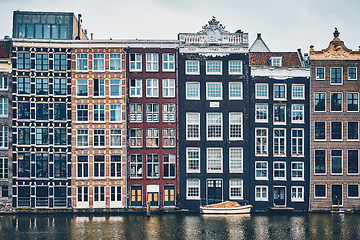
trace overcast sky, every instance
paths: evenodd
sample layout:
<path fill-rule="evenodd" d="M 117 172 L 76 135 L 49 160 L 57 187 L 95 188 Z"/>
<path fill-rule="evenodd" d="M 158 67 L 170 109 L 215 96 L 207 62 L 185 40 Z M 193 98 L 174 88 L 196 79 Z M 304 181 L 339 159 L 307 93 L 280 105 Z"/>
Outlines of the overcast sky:
<path fill-rule="evenodd" d="M 326 48 L 333 37 L 334 27 L 338 28 L 340 32 L 340 39 L 344 41 L 347 47 L 354 50 L 359 49 L 360 41 L 360 0 L 226 0 L 95 0 L 0 0 L 0 38 L 12 34 L 12 25 L 13 11 L 17 10 L 42 11 L 61 11 L 81 13 L 83 17 L 83 27 L 87 29 L 89 34 L 94 32 L 94 39 L 129 39 L 133 38 L 146 39 L 177 39 L 177 33 L 197 32 L 214 16 L 224 25 L 228 31 L 233 32 L 239 29 L 249 33 L 250 47 L 259 31 L 271 51 L 294 51 L 299 48 L 308 53 L 310 45 L 314 45 L 316 51 Z"/>

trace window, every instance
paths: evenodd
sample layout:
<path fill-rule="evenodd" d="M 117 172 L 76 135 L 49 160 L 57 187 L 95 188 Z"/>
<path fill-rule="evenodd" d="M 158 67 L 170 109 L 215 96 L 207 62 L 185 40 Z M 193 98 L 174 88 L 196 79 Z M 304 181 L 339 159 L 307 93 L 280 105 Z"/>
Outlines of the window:
<path fill-rule="evenodd" d="M 200 148 L 186 148 L 187 166 L 187 173 L 200 173 Z"/>
<path fill-rule="evenodd" d="M 286 124 L 286 106 L 284 105 L 274 105 L 274 124 Z"/>
<path fill-rule="evenodd" d="M 158 54 L 156 53 L 147 53 L 146 56 L 146 71 L 150 72 L 154 72 L 158 71 Z"/>
<path fill-rule="evenodd" d="M 291 201 L 294 202 L 303 202 L 304 200 L 304 187 L 300 186 L 292 186 L 291 189 Z"/>
<path fill-rule="evenodd" d="M 103 155 L 94 155 L 94 178 L 105 177 L 105 156 Z"/>
<path fill-rule="evenodd" d="M 241 148 L 229 148 L 229 169 L 230 173 L 234 173 L 243 172 L 243 149 Z"/>
<path fill-rule="evenodd" d="M 46 153 L 36 153 L 36 177 L 39 178 L 48 178 L 49 176 L 49 169 L 48 154 Z"/>
<path fill-rule="evenodd" d="M 255 201 L 268 201 L 268 186 L 255 186 Z"/>
<path fill-rule="evenodd" d="M 52 25 L 51 31 L 52 33 L 52 39 L 59 39 L 59 25 Z"/>
<path fill-rule="evenodd" d="M 316 80 L 325 80 L 325 68 L 321 67 L 317 67 L 319 68 L 316 68 Z"/>
<path fill-rule="evenodd" d="M 47 71 L 49 68 L 49 55 L 47 54 L 36 54 L 36 70 L 41 71 Z"/>
<path fill-rule="evenodd" d="M 159 122 L 159 104 L 155 103 L 148 103 L 150 104 L 146 104 L 146 121 L 149 122 Z"/>
<path fill-rule="evenodd" d="M 111 186 L 111 190 L 110 194 L 111 192 L 110 198 L 111 202 L 121 202 L 122 200 L 122 190 L 121 192 L 122 186 Z"/>
<path fill-rule="evenodd" d="M 175 122 L 175 104 L 169 103 L 165 104 L 163 104 L 163 122 Z"/>
<path fill-rule="evenodd" d="M 342 133 L 343 131 L 342 126 L 342 122 L 331 122 L 331 140 L 334 141 L 342 141 Z"/>
<path fill-rule="evenodd" d="M 200 83 L 196 82 L 187 82 L 186 85 L 186 99 L 189 100 L 200 100 Z"/>
<path fill-rule="evenodd" d="M 286 85 L 284 84 L 274 84 L 274 99 L 277 100 L 286 100 Z"/>
<path fill-rule="evenodd" d="M 65 128 L 54 128 L 54 145 L 67 145 L 67 129 Z"/>
<path fill-rule="evenodd" d="M 348 150 L 347 154 L 348 160 L 348 174 L 350 175 L 355 174 L 359 174 L 359 150 Z"/>
<path fill-rule="evenodd" d="M 163 147 L 175 147 L 176 142 L 175 133 L 175 128 L 164 128 L 163 131 Z"/>
<path fill-rule="evenodd" d="M 163 95 L 164 99 L 166 97 L 170 98 L 171 97 L 175 97 L 175 79 L 163 79 Z"/>
<path fill-rule="evenodd" d="M 89 187 L 87 186 L 78 186 L 77 189 L 77 203 L 81 203 L 88 202 Z"/>
<path fill-rule="evenodd" d="M 110 177 L 117 178 L 121 178 L 122 176 L 122 172 L 121 174 L 122 168 L 122 162 L 121 164 L 122 159 L 121 155 L 111 155 L 110 173 Z"/>
<path fill-rule="evenodd" d="M 304 129 L 292 129 L 292 157 L 300 157 L 304 156 L 304 147 L 303 149 L 304 141 Z"/>
<path fill-rule="evenodd" d="M 326 123 L 324 122 L 315 122 L 315 133 L 314 137 L 315 141 L 319 141 L 326 140 Z"/>
<path fill-rule="evenodd" d="M 329 69 L 331 70 L 331 82 L 329 82 L 333 85 L 341 85 L 342 83 L 342 68 L 333 68 Z"/>
<path fill-rule="evenodd" d="M 355 67 L 349 67 L 348 70 L 348 80 L 357 80 L 357 68 Z"/>
<path fill-rule="evenodd" d="M 77 147 L 88 147 L 88 130 L 86 129 L 78 129 L 77 132 Z"/>
<path fill-rule="evenodd" d="M 55 78 L 54 81 L 54 94 L 57 95 L 66 95 L 67 91 L 67 86 L 66 79 L 62 78 Z"/>
<path fill-rule="evenodd" d="M 93 111 L 94 122 L 104 122 L 105 120 L 105 105 L 103 104 L 95 104 L 93 105 L 94 107 L 94 113 Z M 87 106 L 86 104 L 85 106 Z"/>
<path fill-rule="evenodd" d="M 8 78 L 6 77 L 0 77 L 0 90 L 7 90 L 8 88 Z"/>
<path fill-rule="evenodd" d="M 142 97 L 142 79 L 130 79 L 130 97 Z"/>
<path fill-rule="evenodd" d="M 81 71 L 84 72 L 88 71 L 88 54 L 86 53 L 80 53 L 76 54 L 76 68 L 79 73 Z"/>
<path fill-rule="evenodd" d="M 159 176 L 159 155 L 157 154 L 147 154 L 147 177 L 150 178 L 158 178 Z"/>
<path fill-rule="evenodd" d="M 159 146 L 159 129 L 157 128 L 150 128 L 146 129 L 146 147 L 151 148 L 158 148 Z"/>
<path fill-rule="evenodd" d="M 268 84 L 264 84 L 256 83 L 255 86 L 255 98 L 258 99 L 268 99 Z"/>
<path fill-rule="evenodd" d="M 324 150 L 315 150 L 315 154 L 314 152 L 315 158 L 315 175 L 324 174 L 326 174 L 326 151 Z"/>
<path fill-rule="evenodd" d="M 243 180 L 241 179 L 230 179 L 229 182 L 229 199 L 243 199 Z"/>
<path fill-rule="evenodd" d="M 18 94 L 29 94 L 31 93 L 30 82 L 30 78 L 28 77 L 18 77 Z"/>
<path fill-rule="evenodd" d="M 60 39 L 65 40 L 63 39 L 67 39 L 67 25 L 60 25 Z"/>
<path fill-rule="evenodd" d="M 94 136 L 93 146 L 96 147 L 104 147 L 105 145 L 105 130 L 103 129 L 94 129 L 94 134 L 93 138 Z"/>
<path fill-rule="evenodd" d="M 199 65 L 199 61 L 191 60 L 187 60 L 185 63 L 186 67 L 185 65 L 186 70 L 186 74 L 191 75 L 198 75 L 200 72 Z"/>
<path fill-rule="evenodd" d="M 209 100 L 222 100 L 222 83 L 217 83 L 207 82 L 206 85 L 206 99 Z"/>
<path fill-rule="evenodd" d="M 121 65 L 122 61 L 121 53 L 110 53 L 109 56 L 109 62 L 110 60 L 109 69 L 111 71 L 121 71 L 122 69 Z"/>
<path fill-rule="evenodd" d="M 122 130 L 120 129 L 110 129 L 110 147 L 121 147 L 122 145 Z"/>
<path fill-rule="evenodd" d="M 175 176 L 175 159 L 176 159 L 174 154 L 164 154 L 163 157 L 163 161 L 164 167 L 163 165 L 164 170 L 163 177 L 166 178 L 174 178 Z"/>
<path fill-rule="evenodd" d="M 223 149 L 221 148 L 207 148 L 207 172 L 222 172 L 223 170 Z"/>
<path fill-rule="evenodd" d="M 348 198 L 359 198 L 359 185 L 357 184 L 353 185 L 348 185 Z"/>
<path fill-rule="evenodd" d="M 66 178 L 67 176 L 67 172 L 66 163 L 67 157 L 65 153 L 54 153 L 54 177 L 57 178 Z"/>
<path fill-rule="evenodd" d="M 359 93 L 347 93 L 347 111 L 350 112 L 358 112 L 359 110 Z"/>
<path fill-rule="evenodd" d="M 94 205 L 98 203 L 95 202 L 104 202 L 105 204 L 105 187 L 103 186 L 94 186 L 94 191 L 93 189 L 94 195 Z"/>
<path fill-rule="evenodd" d="M 303 85 L 299 85 L 295 84 L 293 85 L 292 86 L 292 99 L 305 99 L 305 86 Z"/>
<path fill-rule="evenodd" d="M 326 93 L 315 93 L 314 96 L 315 99 L 314 104 L 315 107 L 314 111 L 317 112 L 325 112 L 325 105 L 326 107 L 325 103 Z"/>
<path fill-rule="evenodd" d="M 130 129 L 130 147 L 142 147 L 142 129 Z"/>
<path fill-rule="evenodd" d="M 315 190 L 315 194 L 314 192 L 315 196 L 313 197 L 318 198 L 326 198 L 326 185 L 316 185 L 314 186 Z"/>
<path fill-rule="evenodd" d="M 186 113 L 186 140 L 200 140 L 200 113 Z"/>
<path fill-rule="evenodd" d="M 293 181 L 300 180 L 304 180 L 304 163 L 302 162 L 292 162 L 291 165 L 291 178 Z"/>
<path fill-rule="evenodd" d="M 5 117 L 8 116 L 8 99 L 6 98 L 0 98 L 0 115 L 1 117 Z"/>
<path fill-rule="evenodd" d="M 222 124 L 223 126 L 222 119 L 222 113 L 207 113 L 207 139 L 210 140 L 222 140 Z"/>
<path fill-rule="evenodd" d="M 186 198 L 189 200 L 194 200 L 192 199 L 200 200 L 200 179 L 187 179 L 186 182 L 187 187 L 186 190 Z"/>
<path fill-rule="evenodd" d="M 297 105 L 293 104 L 292 107 L 292 122 L 295 123 L 304 123 L 304 106 L 303 104 L 299 104 Z"/>
<path fill-rule="evenodd" d="M 24 119 L 22 120 L 29 119 L 30 119 L 30 103 L 28 102 L 19 102 L 18 105 L 18 119 Z"/>
<path fill-rule="evenodd" d="M 221 76 L 222 72 L 222 61 L 206 61 L 206 74 L 214 74 L 218 75 L 220 74 Z"/>
<path fill-rule="evenodd" d="M 77 79 L 77 97 L 88 97 L 88 79 Z"/>
<path fill-rule="evenodd" d="M 140 154 L 132 154 L 134 155 L 130 155 L 130 178 L 142 178 L 143 174 L 143 170 L 142 165 L 143 164 L 142 159 L 142 155 Z"/>
<path fill-rule="evenodd" d="M 282 57 L 271 57 L 270 60 L 270 66 L 277 67 L 281 67 L 282 65 Z"/>
<path fill-rule="evenodd" d="M 267 156 L 268 154 L 268 136 L 267 138 L 268 133 L 268 129 L 266 128 L 255 128 L 255 155 L 260 156 L 262 155 Z"/>
<path fill-rule="evenodd" d="M 18 145 L 30 145 L 30 128 L 18 128 L 18 138 L 17 136 Z M 5 126 L 3 126 L 2 129 L 4 133 L 7 132 L 7 127 Z"/>
<path fill-rule="evenodd" d="M 331 150 L 331 174 L 336 175 L 342 175 L 342 150 Z"/>
<path fill-rule="evenodd" d="M 347 140 L 350 141 L 358 141 L 359 139 L 359 123 L 357 122 L 348 122 L 348 127 Z"/>
<path fill-rule="evenodd" d="M 37 103 L 36 106 L 36 120 L 47 120 L 49 119 L 49 115 L 48 106 L 50 106 L 46 103 Z"/>
<path fill-rule="evenodd" d="M 54 103 L 54 120 L 58 120 L 61 121 L 66 120 L 66 111 L 67 113 L 66 108 L 66 103 Z"/>
<path fill-rule="evenodd" d="M 255 107 L 255 122 L 268 122 L 268 105 L 266 104 L 256 104 Z"/>
<path fill-rule="evenodd" d="M 48 128 L 36 128 L 36 144 L 39 145 L 47 145 L 49 144 L 48 137 Z"/>
<path fill-rule="evenodd" d="M 331 93 L 331 111 L 334 112 L 341 112 L 342 110 L 342 93 Z"/>
<path fill-rule="evenodd" d="M 121 122 L 122 120 L 122 108 L 121 104 L 110 104 L 110 122 Z"/>
<path fill-rule="evenodd" d="M 130 122 L 142 122 L 142 104 L 138 103 L 131 103 L 130 105 L 129 103 L 130 115 Z"/>
<path fill-rule="evenodd" d="M 159 97 L 159 88 L 158 79 L 146 79 L 146 97 Z"/>
<path fill-rule="evenodd" d="M 163 65 L 162 66 L 162 70 L 165 72 L 171 72 L 175 71 L 175 54 L 173 53 L 163 53 L 162 56 L 162 61 Z"/>
<path fill-rule="evenodd" d="M 273 165 L 273 176 L 274 180 L 286 180 L 286 163 L 284 162 L 274 162 Z"/>
<path fill-rule="evenodd" d="M 105 80 L 103 79 L 93 79 L 93 96 L 96 97 L 104 97 L 105 95 Z"/>
<path fill-rule="evenodd" d="M 0 148 L 5 149 L 3 148 L 8 148 L 8 127 L 6 126 L 0 126 Z"/>
<path fill-rule="evenodd" d="M 67 67 L 66 54 L 54 54 L 54 70 L 57 71 L 66 71 L 67 69 Z"/>
<path fill-rule="evenodd" d="M 110 79 L 110 97 L 114 97 L 121 98 L 122 91 L 121 90 L 121 79 Z"/>
<path fill-rule="evenodd" d="M 286 129 L 274 129 L 274 144 L 274 156 L 286 156 Z"/>
<path fill-rule="evenodd" d="M 242 74 L 242 61 L 240 61 L 230 60 L 229 63 L 229 73 L 230 75 L 235 74 Z"/>
<path fill-rule="evenodd" d="M 102 53 L 93 53 L 93 71 L 96 72 L 100 72 L 105 70 L 105 55 Z"/>
<path fill-rule="evenodd" d="M 232 140 L 242 140 L 242 113 L 229 113 L 229 139 Z"/>
<path fill-rule="evenodd" d="M 233 83 L 229 83 L 229 100 L 238 100 L 243 99 L 242 92 L 242 83 L 240 82 L 231 82 Z"/>
<path fill-rule="evenodd" d="M 142 71 L 142 57 L 141 53 L 130 53 L 130 71 Z"/>
<path fill-rule="evenodd" d="M 19 152 L 18 155 L 18 177 L 30 177 L 30 153 L 28 152 Z"/>
<path fill-rule="evenodd" d="M 0 179 L 7 179 L 8 177 L 9 166 L 8 165 L 8 159 L 6 158 L 0 158 Z"/>
<path fill-rule="evenodd" d="M 78 104 L 77 107 L 77 121 L 80 122 L 88 122 L 88 105 L 86 104 Z"/>
<path fill-rule="evenodd" d="M 30 62 L 31 64 L 30 57 L 30 53 L 18 53 L 17 66 L 19 71 L 20 70 L 30 70 Z"/>

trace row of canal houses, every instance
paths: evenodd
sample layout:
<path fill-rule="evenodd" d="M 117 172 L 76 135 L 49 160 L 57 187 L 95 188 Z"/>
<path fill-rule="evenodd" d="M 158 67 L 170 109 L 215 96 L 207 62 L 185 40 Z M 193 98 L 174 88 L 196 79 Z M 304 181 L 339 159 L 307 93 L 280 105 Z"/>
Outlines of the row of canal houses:
<path fill-rule="evenodd" d="M 177 40 L 99 40 L 88 38 L 86 30 L 82 29 L 81 15 L 76 16 L 72 13 L 14 11 L 13 36 L 0 42 L 0 200 L 18 209 L 110 209 L 143 208 L 149 203 L 153 208 L 198 210 L 199 206 L 230 200 L 254 205 L 254 211 L 267 211 L 271 209 L 303 211 L 312 210 L 328 210 L 335 206 L 346 209 L 360 209 L 359 186 L 359 133 L 360 51 L 349 50 L 340 39 L 338 29 L 334 33 L 334 38 L 326 49 L 317 52 L 311 45 L 309 54 L 302 54 L 300 50 L 292 52 L 271 52 L 259 34 L 249 49 L 248 34 L 240 30 L 230 33 L 214 17 L 198 33 L 180 33 Z"/>

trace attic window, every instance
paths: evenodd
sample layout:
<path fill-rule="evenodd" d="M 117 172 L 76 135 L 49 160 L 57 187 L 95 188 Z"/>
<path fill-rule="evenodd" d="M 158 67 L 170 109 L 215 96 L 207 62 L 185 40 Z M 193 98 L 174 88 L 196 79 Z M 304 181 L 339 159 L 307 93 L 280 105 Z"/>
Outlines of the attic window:
<path fill-rule="evenodd" d="M 282 65 L 282 57 L 271 57 L 270 60 L 270 66 L 277 67 L 281 67 Z"/>

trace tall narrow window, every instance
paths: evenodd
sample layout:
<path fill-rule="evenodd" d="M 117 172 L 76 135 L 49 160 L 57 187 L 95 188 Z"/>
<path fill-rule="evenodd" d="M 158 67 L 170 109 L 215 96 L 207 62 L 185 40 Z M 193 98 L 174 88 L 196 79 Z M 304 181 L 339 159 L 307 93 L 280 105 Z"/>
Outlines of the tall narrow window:
<path fill-rule="evenodd" d="M 175 54 L 173 53 L 163 53 L 162 56 L 162 61 L 163 65 L 162 66 L 162 70 L 165 72 L 171 72 L 175 71 Z"/>
<path fill-rule="evenodd" d="M 0 77 L 0 90 L 7 90 L 8 88 L 8 77 Z"/>
<path fill-rule="evenodd" d="M 159 155 L 157 154 L 148 154 L 147 157 L 147 177 L 150 178 L 158 178 L 159 176 Z"/>
<path fill-rule="evenodd" d="M 357 80 L 357 68 L 355 67 L 349 67 L 348 70 L 348 80 Z"/>
<path fill-rule="evenodd" d="M 6 126 L 0 126 L 0 148 L 5 149 L 9 148 L 8 147 L 8 127 Z"/>
<path fill-rule="evenodd" d="M 105 156 L 103 155 L 94 155 L 94 178 L 106 177 L 105 176 Z"/>
<path fill-rule="evenodd" d="M 200 140 L 200 113 L 186 113 L 186 139 L 189 140 Z"/>
<path fill-rule="evenodd" d="M 54 81 L 54 95 L 66 95 L 67 91 L 67 86 L 66 79 L 64 78 L 55 78 Z"/>
<path fill-rule="evenodd" d="M 186 154 L 187 162 L 186 160 L 187 166 L 187 173 L 199 173 L 200 171 L 200 148 L 186 148 Z"/>
<path fill-rule="evenodd" d="M 359 93 L 347 93 L 347 111 L 350 112 L 358 112 L 359 110 Z"/>
<path fill-rule="evenodd" d="M 255 86 L 255 98 L 258 99 L 268 99 L 268 84 L 264 84 L 256 83 Z"/>
<path fill-rule="evenodd" d="M 3 117 L 7 117 L 8 115 L 8 98 L 0 98 L 0 116 Z"/>
<path fill-rule="evenodd" d="M 143 176 L 143 166 L 142 155 L 140 154 L 134 154 L 130 155 L 130 178 L 142 178 Z"/>
<path fill-rule="evenodd" d="M 150 72 L 154 72 L 158 71 L 158 54 L 156 53 L 147 53 L 146 56 L 146 71 Z"/>
<path fill-rule="evenodd" d="M 77 53 L 76 56 L 76 70 L 79 72 L 83 72 L 88 71 L 88 54 L 86 53 Z"/>
<path fill-rule="evenodd" d="M 18 53 L 17 66 L 19 71 L 20 70 L 30 70 L 31 63 L 30 58 L 30 53 L 20 53 L 22 52 Z"/>
<path fill-rule="evenodd" d="M 333 85 L 341 85 L 342 83 L 342 68 L 333 68 L 329 69 L 331 70 L 331 79 L 330 83 Z"/>
<path fill-rule="evenodd" d="M 353 150 L 348 150 L 348 155 L 347 153 L 348 161 L 348 174 L 359 174 L 359 150 L 355 150 L 351 149 Z"/>
<path fill-rule="evenodd" d="M 200 199 L 200 179 L 187 179 L 186 184 L 186 198 L 189 199 Z"/>
<path fill-rule="evenodd" d="M 110 122 L 121 122 L 122 120 L 122 108 L 121 104 L 110 104 Z"/>
<path fill-rule="evenodd" d="M 142 104 L 138 103 L 133 103 L 129 104 L 130 123 L 131 122 L 142 122 Z"/>
<path fill-rule="evenodd" d="M 229 182 L 229 198 L 232 199 L 243 199 L 243 180 L 241 179 L 230 179 Z"/>
<path fill-rule="evenodd" d="M 315 130 L 314 128 L 315 133 L 314 137 L 315 141 L 319 141 L 326 140 L 326 122 L 315 122 Z"/>
<path fill-rule="evenodd" d="M 122 93 L 121 88 L 122 87 L 121 84 L 121 79 L 110 79 L 110 97 L 114 97 L 121 98 Z"/>
<path fill-rule="evenodd" d="M 110 129 L 110 147 L 121 147 L 122 145 L 122 133 L 121 129 Z"/>
<path fill-rule="evenodd" d="M 77 79 L 77 97 L 88 97 L 88 79 Z"/>
<path fill-rule="evenodd" d="M 54 120 L 61 121 L 63 121 L 67 119 L 66 112 L 67 112 L 66 109 L 66 103 L 54 103 Z"/>
<path fill-rule="evenodd" d="M 67 69 L 67 67 L 66 54 L 54 54 L 54 70 L 57 71 L 66 71 Z"/>
<path fill-rule="evenodd" d="M 169 103 L 165 104 L 163 104 L 163 122 L 175 122 L 175 104 Z"/>
<path fill-rule="evenodd" d="M 274 99 L 279 99 L 277 100 L 281 99 L 280 100 L 286 99 L 286 85 L 284 84 L 274 84 Z"/>
<path fill-rule="evenodd" d="M 88 147 L 88 130 L 86 129 L 78 129 L 77 132 L 77 147 Z"/>
<path fill-rule="evenodd" d="M 93 56 L 93 71 L 96 72 L 100 72 L 105 70 L 105 55 L 102 53 L 94 53 Z"/>
<path fill-rule="evenodd" d="M 350 141 L 355 141 L 359 140 L 359 122 L 348 122 L 348 131 L 347 140 Z"/>
<path fill-rule="evenodd" d="M 268 129 L 266 128 L 256 128 L 255 131 L 255 154 L 258 155 L 268 155 Z"/>
<path fill-rule="evenodd" d="M 36 70 L 41 71 L 47 71 L 49 68 L 49 55 L 47 54 L 36 54 Z"/>
<path fill-rule="evenodd" d="M 159 97 L 159 86 L 158 79 L 146 79 L 146 97 Z"/>
<path fill-rule="evenodd" d="M 93 136 L 94 141 L 93 142 L 93 146 L 96 147 L 105 147 L 105 130 L 103 129 L 94 129 Z"/>
<path fill-rule="evenodd" d="M 229 113 L 229 139 L 232 140 L 241 140 L 242 138 L 242 113 Z"/>
<path fill-rule="evenodd" d="M 292 129 L 292 136 L 291 134 L 292 140 L 292 156 L 295 157 L 300 157 L 304 156 L 304 129 Z"/>
<path fill-rule="evenodd" d="M 326 151 L 324 150 L 315 150 L 315 154 L 314 152 L 315 158 L 315 167 L 314 172 L 315 170 L 315 175 L 318 174 L 325 174 L 326 172 Z"/>
<path fill-rule="evenodd" d="M 117 178 L 121 178 L 122 176 L 122 169 L 121 165 L 122 165 L 121 161 L 122 161 L 121 155 L 111 155 L 110 173 L 110 177 Z"/>
<path fill-rule="evenodd" d="M 302 104 L 293 104 L 292 107 L 292 122 L 295 123 L 304 123 L 304 105 Z"/>
<path fill-rule="evenodd" d="M 20 95 L 25 94 L 29 94 L 31 93 L 30 82 L 30 78 L 28 77 L 18 77 L 18 94 Z"/>
<path fill-rule="evenodd" d="M 48 137 L 48 128 L 36 128 L 36 144 L 39 145 L 47 145 L 49 144 Z"/>
<path fill-rule="evenodd" d="M 141 53 L 130 53 L 130 71 L 141 71 L 142 69 L 142 57 Z"/>
<path fill-rule="evenodd" d="M 146 147 L 151 148 L 158 148 L 159 146 L 159 129 L 157 128 L 150 128 L 146 129 Z"/>
<path fill-rule="evenodd" d="M 130 79 L 130 87 L 129 94 L 130 92 L 130 97 L 142 97 L 142 79 Z"/>
<path fill-rule="evenodd" d="M 285 124 L 286 122 L 286 106 L 284 105 L 274 105 L 274 124 Z"/>
<path fill-rule="evenodd" d="M 223 170 L 223 149 L 221 148 L 207 148 L 207 172 L 222 172 Z"/>
<path fill-rule="evenodd" d="M 229 148 L 229 170 L 231 173 L 242 172 L 243 172 L 243 149 L 241 148 Z"/>
<path fill-rule="evenodd" d="M 168 97 L 166 98 L 175 97 L 175 79 L 163 79 L 163 97 Z"/>
<path fill-rule="evenodd" d="M 93 79 L 93 96 L 96 97 L 104 97 L 105 95 L 105 80 L 103 79 Z"/>
<path fill-rule="evenodd" d="M 80 122 L 87 122 L 88 120 L 88 105 L 86 104 L 78 104 L 77 107 L 77 121 Z"/>
<path fill-rule="evenodd" d="M 142 129 L 130 129 L 130 140 L 129 138 L 130 143 L 130 147 L 142 147 L 142 135 L 143 137 Z"/>
<path fill-rule="evenodd" d="M 321 67 L 317 67 L 316 70 L 316 80 L 324 80 L 325 78 L 325 68 Z"/>
<path fill-rule="evenodd" d="M 93 105 L 94 107 L 93 115 L 94 119 L 94 122 L 104 122 L 105 120 L 105 105 L 103 104 L 95 104 Z"/>
<path fill-rule="evenodd" d="M 150 104 L 146 104 L 146 121 L 149 122 L 159 122 L 159 104 L 155 103 L 148 103 Z"/>
<path fill-rule="evenodd" d="M 338 175 L 342 175 L 342 167 L 343 169 L 342 162 L 342 150 L 331 150 L 331 173 L 334 174 Z"/>
<path fill-rule="evenodd" d="M 343 139 L 342 135 L 343 131 L 342 122 L 331 122 L 331 140 L 334 141 L 341 141 Z"/>
<path fill-rule="evenodd" d="M 327 93 L 315 93 L 314 96 L 314 111 L 317 112 L 324 112 L 325 110 L 325 104 L 326 98 L 325 100 L 326 94 Z"/>
<path fill-rule="evenodd" d="M 163 173 L 164 178 L 174 178 L 175 176 L 175 154 L 165 154 L 163 155 L 164 175 Z"/>
<path fill-rule="evenodd" d="M 221 140 L 222 138 L 222 124 L 223 126 L 222 119 L 222 113 L 207 113 L 207 139 L 210 140 Z"/>
<path fill-rule="evenodd" d="M 36 153 L 36 177 L 39 178 L 48 178 L 49 176 L 49 166 L 48 157 L 48 153 Z"/>
<path fill-rule="evenodd" d="M 175 128 L 166 128 L 164 129 L 163 130 L 163 147 L 175 147 L 176 142 L 175 133 Z"/>
<path fill-rule="evenodd" d="M 36 120 L 48 120 L 49 118 L 49 104 L 47 103 L 37 103 L 36 106 Z"/>
<path fill-rule="evenodd" d="M 67 129 L 62 127 L 60 128 L 54 128 L 54 145 L 67 145 Z"/>
<path fill-rule="evenodd" d="M 109 70 L 112 71 L 120 71 L 122 70 L 121 63 L 122 59 L 121 57 L 121 53 L 110 53 L 109 56 Z"/>
<path fill-rule="evenodd" d="M 274 156 L 286 156 L 286 133 L 285 135 L 286 129 L 274 129 L 274 152 Z"/>
<path fill-rule="evenodd" d="M 342 110 L 342 93 L 331 93 L 331 111 L 334 112 L 341 112 Z"/>

